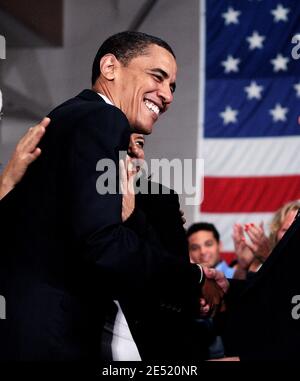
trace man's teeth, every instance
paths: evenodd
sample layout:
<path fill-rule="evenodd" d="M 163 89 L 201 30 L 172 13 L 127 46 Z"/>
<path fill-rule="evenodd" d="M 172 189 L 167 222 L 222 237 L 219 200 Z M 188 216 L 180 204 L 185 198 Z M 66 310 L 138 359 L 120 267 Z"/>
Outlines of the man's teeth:
<path fill-rule="evenodd" d="M 152 111 L 156 113 L 158 116 L 160 109 L 159 111 L 159 107 L 152 102 L 151 102 L 147 100 L 144 101 L 144 102 L 147 108 Z"/>

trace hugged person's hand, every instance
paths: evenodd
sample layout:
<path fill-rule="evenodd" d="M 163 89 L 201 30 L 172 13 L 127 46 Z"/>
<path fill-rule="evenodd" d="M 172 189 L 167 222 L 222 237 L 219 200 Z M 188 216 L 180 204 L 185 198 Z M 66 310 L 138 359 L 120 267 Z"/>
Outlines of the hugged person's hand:
<path fill-rule="evenodd" d="M 134 186 L 135 178 L 137 171 L 135 166 L 131 158 L 126 154 L 126 160 L 120 160 L 120 183 L 122 195 L 122 221 L 125 222 L 133 212 L 135 207 L 135 193 Z"/>

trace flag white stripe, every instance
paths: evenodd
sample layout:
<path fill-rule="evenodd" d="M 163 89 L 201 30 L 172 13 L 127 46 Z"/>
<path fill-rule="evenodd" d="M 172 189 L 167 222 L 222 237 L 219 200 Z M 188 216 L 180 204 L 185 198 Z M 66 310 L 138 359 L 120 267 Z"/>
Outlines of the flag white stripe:
<path fill-rule="evenodd" d="M 204 170 L 205 176 L 227 177 L 268 176 L 300 174 L 300 136 L 292 137 L 280 137 L 248 139 L 205 139 L 205 144 L 202 145 L 202 151 L 199 157 L 204 158 Z"/>

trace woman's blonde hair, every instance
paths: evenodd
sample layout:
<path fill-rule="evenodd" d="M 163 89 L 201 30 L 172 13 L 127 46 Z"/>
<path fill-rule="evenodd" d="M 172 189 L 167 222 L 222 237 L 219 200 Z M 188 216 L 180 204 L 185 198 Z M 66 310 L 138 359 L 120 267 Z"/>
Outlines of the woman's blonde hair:
<path fill-rule="evenodd" d="M 280 229 L 285 218 L 288 214 L 288 213 L 292 211 L 297 210 L 300 208 L 300 200 L 294 200 L 296 201 L 289 202 L 285 204 L 279 209 L 276 211 L 274 216 L 270 224 L 270 242 L 272 249 L 277 243 L 277 234 Z"/>

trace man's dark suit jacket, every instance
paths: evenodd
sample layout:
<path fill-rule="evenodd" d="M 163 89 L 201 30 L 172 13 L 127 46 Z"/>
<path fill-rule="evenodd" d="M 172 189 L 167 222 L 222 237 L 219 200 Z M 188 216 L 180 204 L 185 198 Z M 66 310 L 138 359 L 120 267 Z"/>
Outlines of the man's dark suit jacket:
<path fill-rule="evenodd" d="M 128 121 L 123 113 L 115 107 L 107 104 L 94 92 L 85 89 L 81 94 L 59 106 L 50 113 L 51 123 L 41 144 L 43 154 L 29 169 L 21 183 L 0 202 L 1 224 L 0 293 L 6 298 L 7 318 L 0 321 L 0 358 L 15 360 L 97 360 L 101 358 L 100 347 L 102 326 L 108 308 L 112 300 L 126 301 L 128 305 L 133 301 L 142 300 L 144 295 L 151 295 L 168 305 L 176 301 L 176 308 L 185 308 L 187 298 L 192 301 L 188 308 L 195 308 L 198 293 L 199 269 L 185 260 L 171 255 L 163 249 L 143 212 L 136 209 L 124 225 L 121 220 L 122 195 L 118 194 L 99 195 L 96 190 L 96 181 L 103 172 L 96 172 L 96 164 L 101 159 L 112 159 L 118 170 L 119 150 L 127 151 L 130 133 Z"/>
<path fill-rule="evenodd" d="M 198 323 L 189 307 L 192 303 L 193 295 L 186 295 L 184 300 L 178 306 L 176 294 L 167 304 L 162 298 L 153 298 L 150 291 L 150 295 L 146 295 L 136 304 L 127 304 L 125 300 L 122 307 L 143 360 L 200 360 L 208 357 L 208 349 L 212 334 L 207 328 Z M 182 219 L 178 195 L 174 191 L 154 182 L 148 181 L 149 194 L 136 194 L 136 207 L 144 212 L 147 218 L 147 222 L 151 225 L 161 244 L 168 253 L 188 263 L 189 257 L 187 241 Z M 139 319 L 135 319 L 137 306 L 144 313 Z"/>
<path fill-rule="evenodd" d="M 299 276 L 300 262 L 300 218 L 297 218 L 275 248 L 259 271 L 251 280 L 231 285 L 231 305 L 228 309 L 231 313 L 229 318 L 226 336 L 226 341 L 228 354 L 238 354 L 242 360 L 299 360 L 300 326 L 300 319 L 294 318 L 292 312 L 293 308 L 300 309 L 292 302 L 294 295 L 300 295 L 300 280 Z"/>

